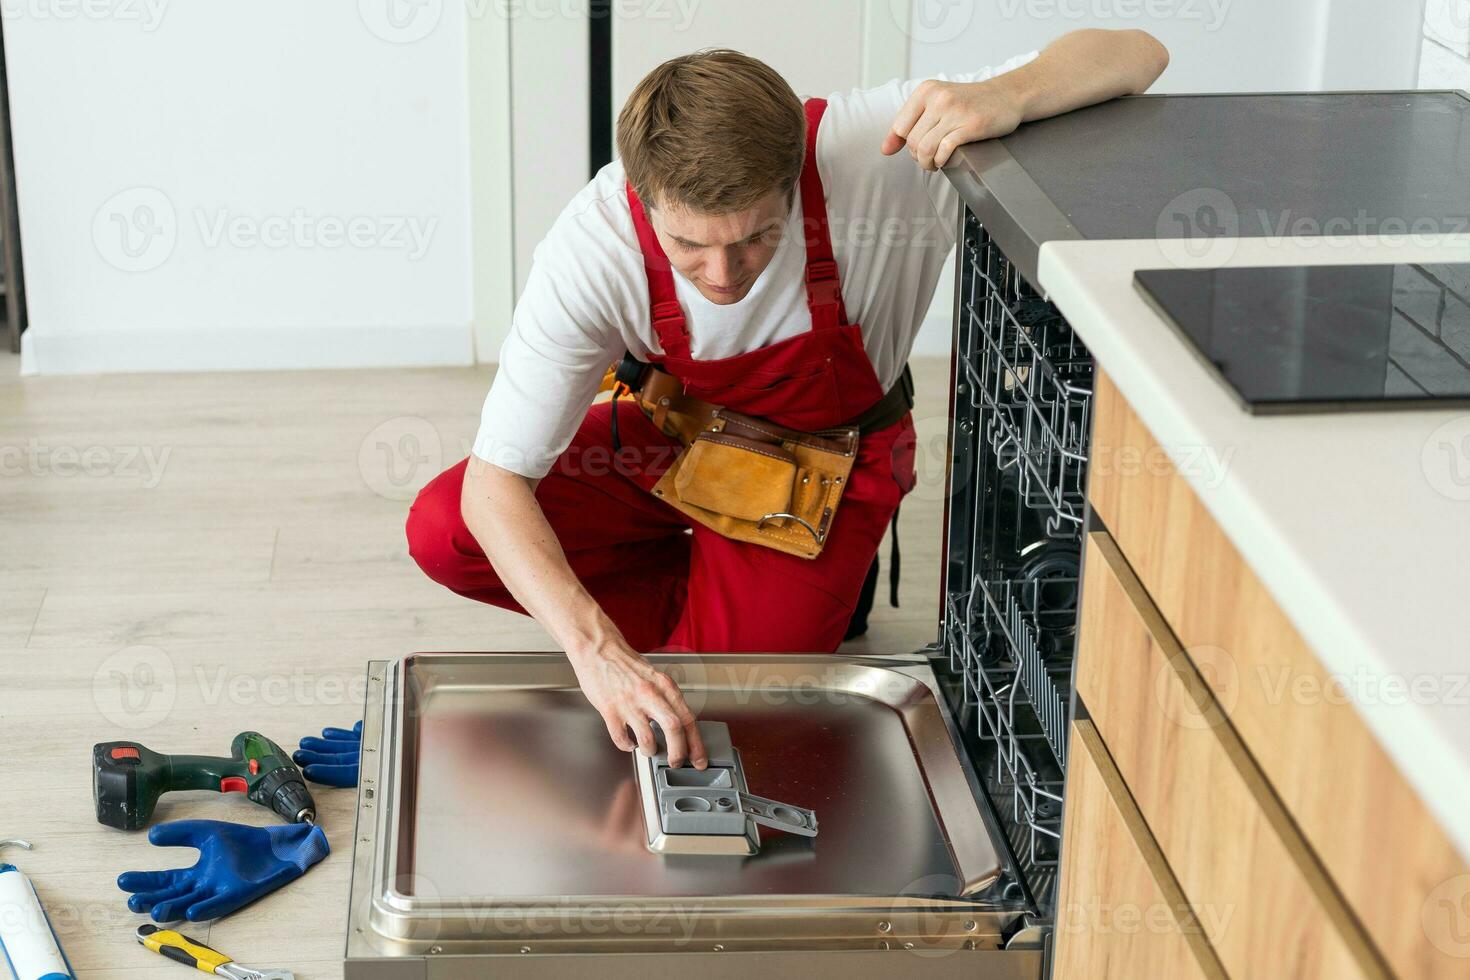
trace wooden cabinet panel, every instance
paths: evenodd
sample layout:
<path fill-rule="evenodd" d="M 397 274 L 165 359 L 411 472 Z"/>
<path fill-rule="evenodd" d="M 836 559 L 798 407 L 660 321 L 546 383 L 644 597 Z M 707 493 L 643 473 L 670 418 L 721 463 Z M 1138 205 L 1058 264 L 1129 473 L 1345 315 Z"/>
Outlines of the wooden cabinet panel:
<path fill-rule="evenodd" d="M 1331 678 L 1115 387 L 1100 371 L 1096 386 L 1090 501 L 1171 629 L 1193 659 L 1274 790 L 1393 970 L 1404 978 L 1463 978 L 1470 969 L 1463 934 L 1470 914 L 1443 900 L 1470 870 L 1354 710 L 1337 680 Z"/>
<path fill-rule="evenodd" d="M 1076 674 L 1077 689 L 1149 828 L 1228 972 L 1238 977 L 1285 976 L 1331 980 L 1387 975 L 1368 942 L 1230 725 L 1221 716 L 1208 689 L 1181 650 L 1114 543 L 1104 532 L 1088 535 L 1085 582 Z"/>
<path fill-rule="evenodd" d="M 1154 977 L 1175 980 L 1212 980 L 1224 976 L 1167 867 L 1092 725 L 1080 720 L 1072 725 L 1061 875 L 1053 973 L 1054 980 L 1137 980 Z"/>

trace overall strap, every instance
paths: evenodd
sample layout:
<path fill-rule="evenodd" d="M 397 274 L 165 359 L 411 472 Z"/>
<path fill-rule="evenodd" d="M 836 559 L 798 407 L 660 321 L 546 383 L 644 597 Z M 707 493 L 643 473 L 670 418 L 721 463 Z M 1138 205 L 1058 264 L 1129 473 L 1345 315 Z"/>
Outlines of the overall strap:
<path fill-rule="evenodd" d="M 805 102 L 807 126 L 805 159 L 800 178 L 800 190 L 803 214 L 803 233 L 806 250 L 806 290 L 814 331 L 846 324 L 847 320 L 832 244 L 824 191 L 817 163 L 817 141 L 819 125 L 827 106 L 826 99 L 812 98 Z"/>
<path fill-rule="evenodd" d="M 679 303 L 671 265 L 658 240 L 639 198 L 630 182 L 626 182 L 626 194 L 644 262 L 649 291 L 652 325 L 666 356 L 687 357 L 690 349 L 686 320 Z"/>

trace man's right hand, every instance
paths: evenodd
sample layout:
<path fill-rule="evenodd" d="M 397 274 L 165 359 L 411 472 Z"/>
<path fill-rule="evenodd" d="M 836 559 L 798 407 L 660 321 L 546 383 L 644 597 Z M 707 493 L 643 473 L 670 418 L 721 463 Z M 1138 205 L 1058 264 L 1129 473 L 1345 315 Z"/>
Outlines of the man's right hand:
<path fill-rule="evenodd" d="M 656 755 L 658 749 L 651 723 L 655 721 L 664 732 L 670 766 L 681 767 L 688 761 L 698 770 L 708 766 L 707 753 L 699 734 L 696 719 L 678 686 L 670 676 L 656 669 L 637 653 L 624 644 L 570 657 L 584 696 L 601 715 L 613 742 L 623 751 L 633 751 L 635 747 L 646 756 Z"/>

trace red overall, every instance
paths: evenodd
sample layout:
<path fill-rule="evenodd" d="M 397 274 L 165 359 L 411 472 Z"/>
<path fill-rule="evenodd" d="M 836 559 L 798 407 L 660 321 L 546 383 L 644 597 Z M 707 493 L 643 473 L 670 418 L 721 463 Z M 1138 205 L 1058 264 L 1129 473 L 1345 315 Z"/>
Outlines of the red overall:
<path fill-rule="evenodd" d="M 536 497 L 579 579 L 636 649 L 706 652 L 831 652 L 840 644 L 870 564 L 902 497 L 914 484 L 914 429 L 910 418 L 861 438 L 858 456 L 823 552 L 813 561 L 728 539 L 688 519 L 649 493 L 672 459 L 679 444 L 658 430 L 631 400 L 593 405 L 569 446 L 537 488 Z M 846 321 L 814 146 L 825 101 L 807 101 L 807 147 L 800 183 L 807 254 L 806 275 L 812 330 L 762 348 L 720 360 L 694 360 L 671 268 L 631 186 L 626 193 L 645 260 L 654 328 L 665 354 L 652 359 L 683 382 L 689 395 L 808 432 L 849 422 L 884 395 L 865 350 L 860 326 Z M 407 530 L 410 553 L 430 578 L 470 598 L 521 612 L 461 518 L 459 497 L 467 460 L 438 475 L 419 495 L 410 511 Z M 621 450 L 613 452 L 611 413 L 617 410 Z"/>

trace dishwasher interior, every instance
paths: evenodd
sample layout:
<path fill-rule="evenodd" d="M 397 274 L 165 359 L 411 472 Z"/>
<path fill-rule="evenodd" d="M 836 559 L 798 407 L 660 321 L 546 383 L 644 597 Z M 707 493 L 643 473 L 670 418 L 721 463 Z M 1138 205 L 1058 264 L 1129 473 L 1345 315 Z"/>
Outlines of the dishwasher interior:
<path fill-rule="evenodd" d="M 949 460 L 939 638 L 928 651 L 990 805 L 1002 828 L 1009 885 L 1031 910 L 1030 929 L 1044 942 L 1054 924 L 1078 602 L 1092 400 L 1093 359 L 1058 311 L 1027 282 L 968 208 L 964 208 L 956 297 Z"/>
<path fill-rule="evenodd" d="M 627 756 L 612 746 L 563 655 L 541 653 L 420 654 L 369 666 L 345 964 L 347 980 L 565 976 L 595 968 L 604 980 L 688 972 L 709 980 L 764 974 L 861 979 L 899 975 L 996 980 L 1044 977 L 1054 907 L 1090 404 L 1091 362 L 1058 314 L 1025 283 L 966 210 L 957 293 L 940 641 L 919 651 L 884 656 L 659 654 L 650 658 L 677 681 L 700 717 L 726 723 L 751 794 L 814 810 L 815 837 L 760 828 L 756 847 L 720 854 L 654 848 L 658 815 Z"/>

